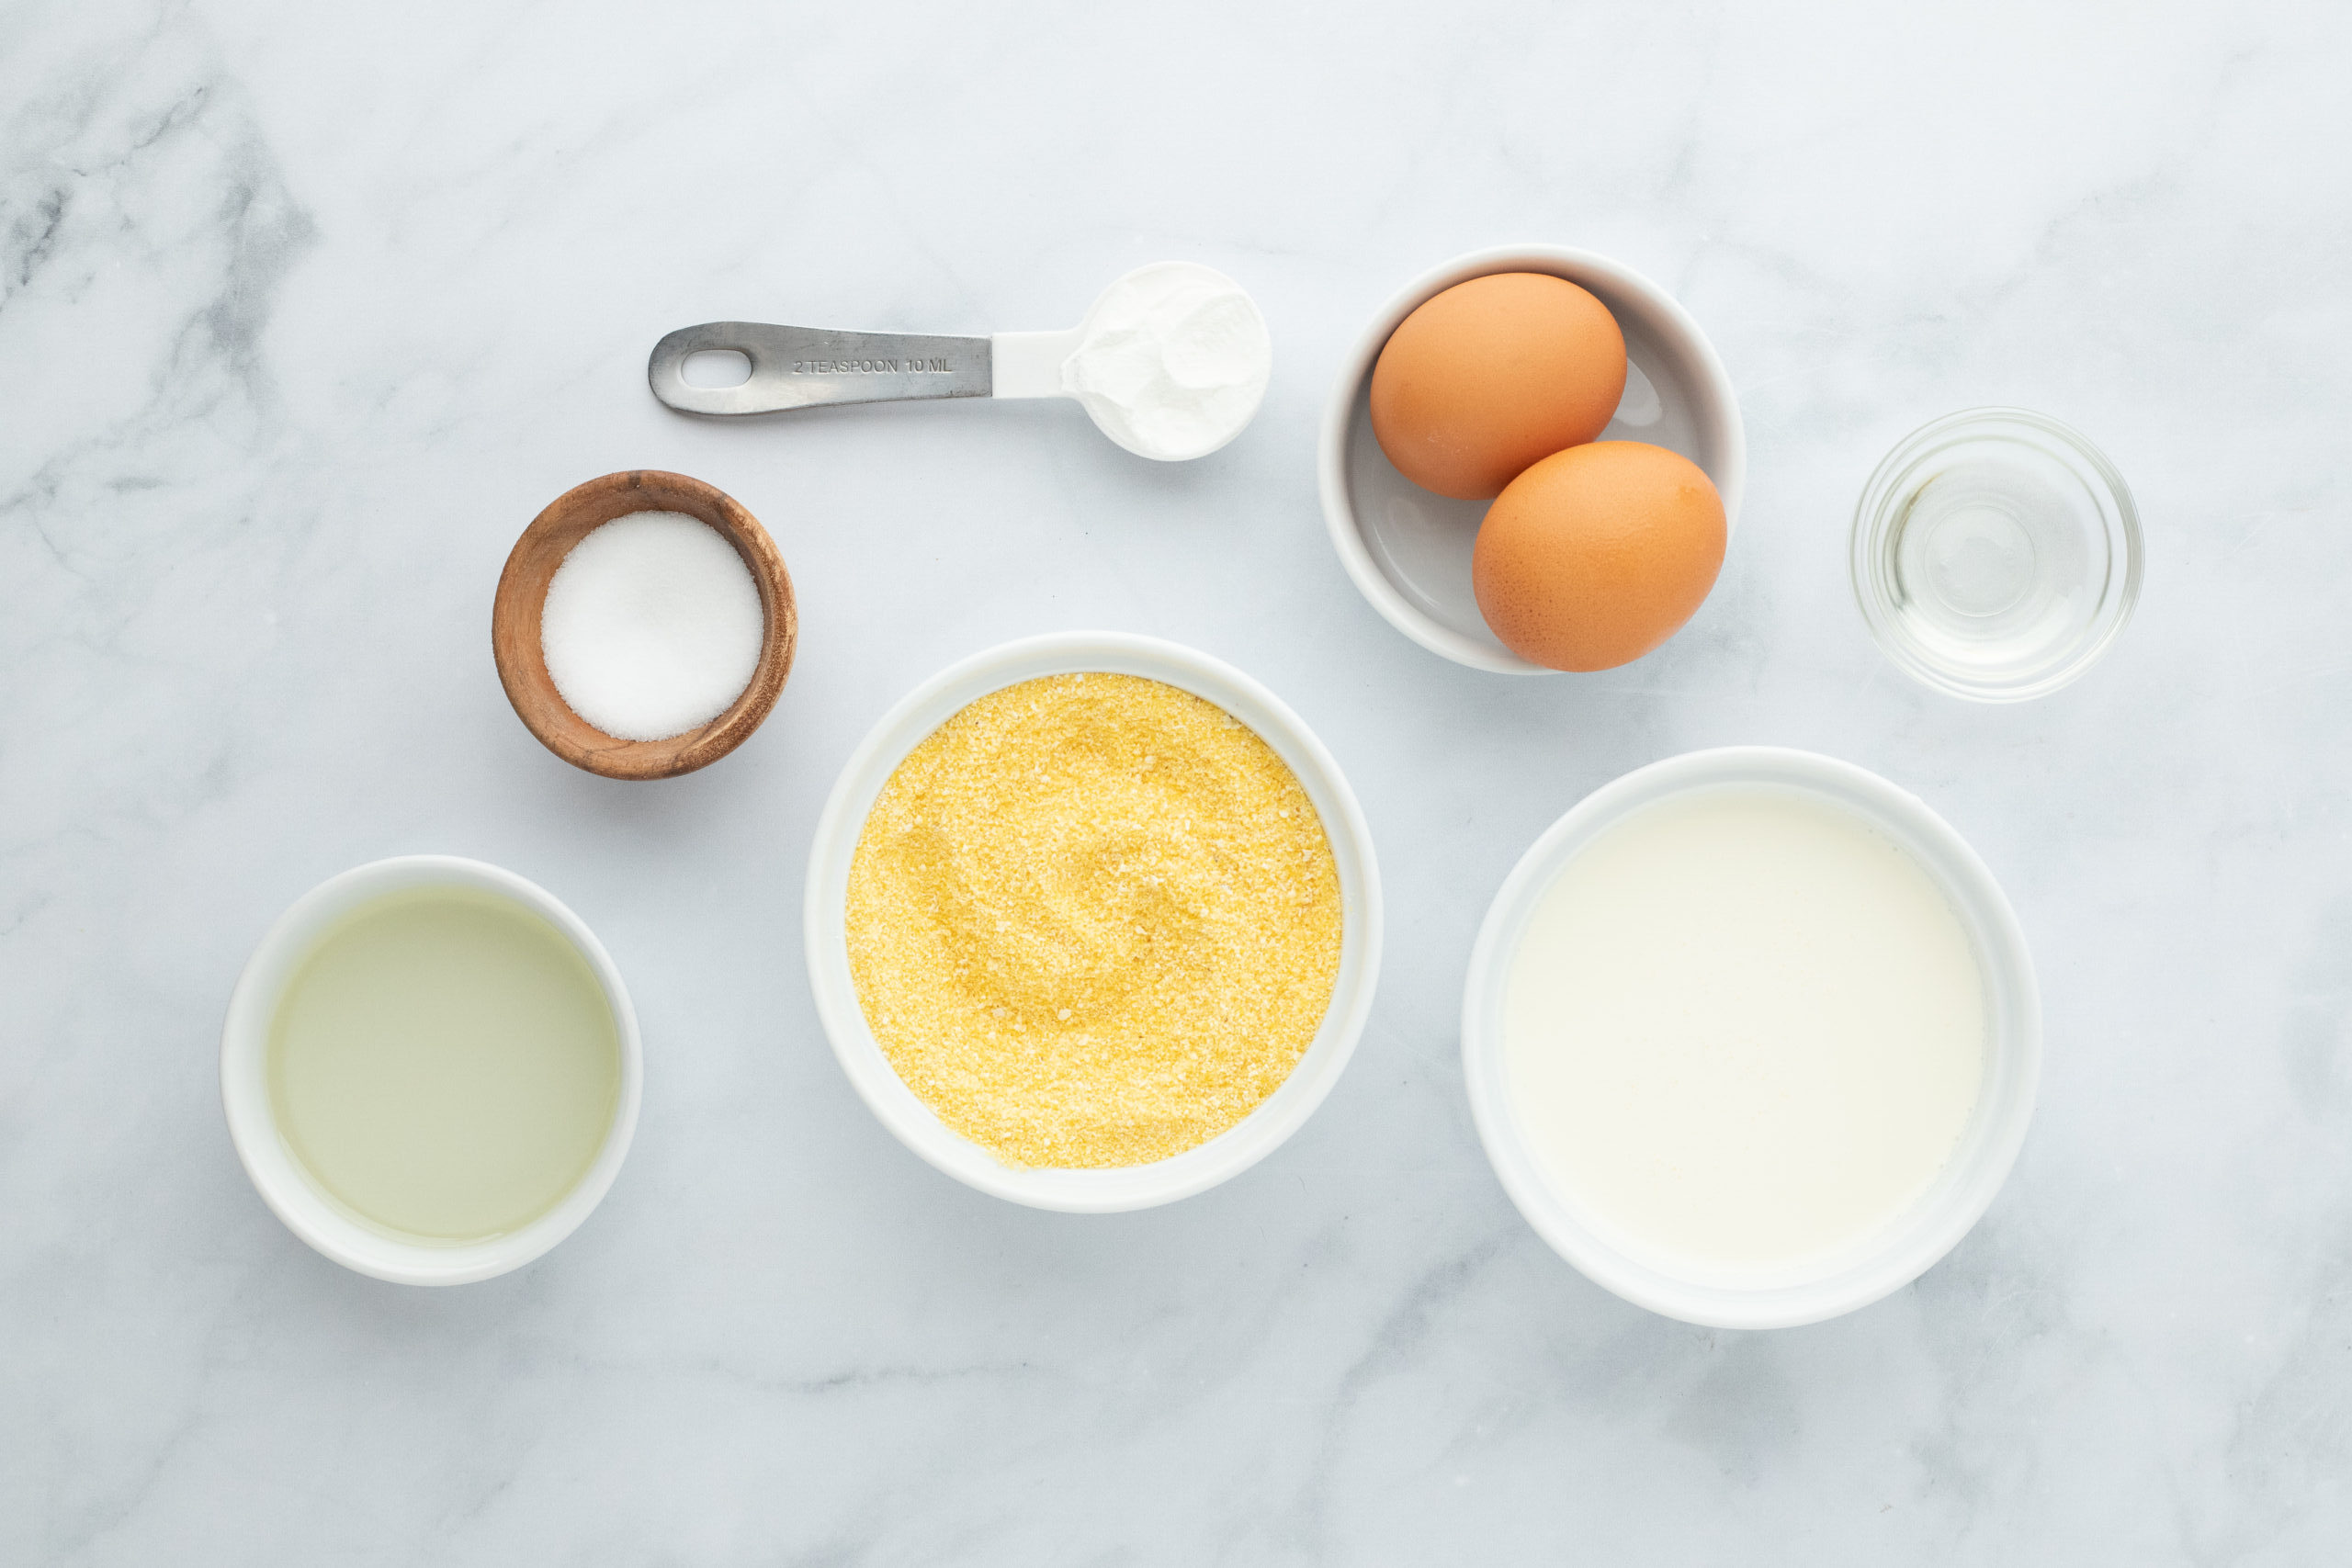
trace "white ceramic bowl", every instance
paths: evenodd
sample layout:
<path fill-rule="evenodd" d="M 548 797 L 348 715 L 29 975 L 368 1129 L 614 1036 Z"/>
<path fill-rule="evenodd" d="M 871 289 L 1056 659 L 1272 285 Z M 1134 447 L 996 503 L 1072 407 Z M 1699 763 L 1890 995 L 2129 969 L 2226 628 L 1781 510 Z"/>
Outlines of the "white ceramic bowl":
<path fill-rule="evenodd" d="M 1521 1213 L 1553 1247 L 1588 1277 L 1627 1301 L 1687 1322 L 1730 1328 L 1786 1326 L 1819 1321 L 1867 1305 L 1914 1280 L 1950 1251 L 1984 1212 L 2013 1166 L 2031 1115 L 2040 1075 L 2040 1006 L 2030 958 L 2014 913 L 1988 869 L 1956 832 L 1920 800 L 1864 769 L 1817 754 L 1779 748 L 1741 747 L 1687 753 L 1627 773 L 1588 795 L 1536 840 L 1505 881 L 1482 926 L 1471 960 L 1464 1001 L 1463 1042 L 1468 1093 L 1482 1142 L 1501 1181 Z M 1954 1153 L 1930 1188 L 1902 1215 L 1838 1255 L 1800 1269 L 1676 1273 L 1615 1246 L 1544 1174 L 1511 1105 L 1501 1024 L 1510 963 L 1536 906 L 1569 860 L 1602 832 L 1636 810 L 1682 792 L 1733 784 L 1792 787 L 1854 814 L 1907 851 L 1942 889 L 1971 936 L 1987 989 L 1988 1041 L 1979 1101 Z"/>
<path fill-rule="evenodd" d="M 1227 664 L 1181 645 L 1130 634 L 1082 630 L 1010 642 L 957 662 L 920 685 L 884 715 L 847 761 L 820 818 L 808 878 L 803 919 L 808 962 L 817 1010 L 838 1058 L 857 1093 L 888 1130 L 930 1165 L 979 1190 L 1031 1207 L 1075 1213 L 1110 1213 L 1150 1207 L 1190 1196 L 1231 1179 L 1271 1153 L 1303 1124 L 1340 1077 L 1359 1040 L 1374 991 L 1382 935 L 1381 894 L 1373 841 L 1360 808 L 1334 760 L 1301 720 L 1267 689 Z M 1248 1117 L 1204 1145 L 1148 1165 L 1103 1168 L 1012 1168 L 944 1125 L 899 1078 L 866 1024 L 850 969 L 843 927 L 849 866 L 869 809 L 906 754 L 956 712 L 991 691 L 1040 676 L 1080 671 L 1126 673 L 1161 681 L 1214 703 L 1258 734 L 1293 772 L 1319 814 L 1338 868 L 1343 911 L 1342 957 L 1321 1027 L 1288 1079 Z"/>
<path fill-rule="evenodd" d="M 240 1159 L 261 1197 L 296 1235 L 335 1262 L 373 1278 L 406 1284 L 449 1285 L 489 1279 L 534 1261 L 572 1233 L 596 1207 L 613 1183 L 632 1140 L 641 1096 L 641 1046 L 635 1015 L 618 971 L 591 930 L 563 904 L 528 880 L 491 864 L 458 857 L 419 854 L 369 863 L 331 877 L 297 900 L 271 927 L 244 967 L 231 999 L 222 1034 L 221 1090 L 230 1133 Z M 478 1243 L 448 1245 L 410 1241 L 359 1222 L 316 1186 L 275 1124 L 265 1069 L 271 1023 L 285 987 L 317 940 L 344 915 L 385 895 L 408 887 L 462 886 L 505 897 L 546 919 L 571 942 L 594 970 L 614 1017 L 621 1050 L 620 1100 L 601 1152 L 582 1179 L 546 1214 L 514 1232 Z"/>
<path fill-rule="evenodd" d="M 1736 393 L 1717 355 L 1690 315 L 1657 285 L 1623 265 L 1589 252 L 1556 246 L 1514 245 L 1472 253 L 1444 264 L 1407 286 L 1375 316 L 1344 363 L 1325 413 L 1319 443 L 1318 480 L 1324 513 L 1336 550 L 1357 589 L 1392 625 L 1426 649 L 1467 666 L 1504 673 L 1552 673 L 1510 652 L 1487 626 L 1471 591 L 1472 546 L 1489 502 L 1444 498 L 1411 483 L 1388 462 L 1372 431 L 1367 402 L 1372 368 L 1396 327 L 1428 298 L 1470 278 L 1505 272 L 1543 272 L 1566 278 L 1595 294 L 1614 315 L 1625 338 L 1629 363 L 1627 391 L 1601 440 L 1634 440 L 1668 447 L 1692 459 L 1709 475 L 1723 500 L 1728 529 L 1737 522 L 1745 468 L 1745 438 Z"/>

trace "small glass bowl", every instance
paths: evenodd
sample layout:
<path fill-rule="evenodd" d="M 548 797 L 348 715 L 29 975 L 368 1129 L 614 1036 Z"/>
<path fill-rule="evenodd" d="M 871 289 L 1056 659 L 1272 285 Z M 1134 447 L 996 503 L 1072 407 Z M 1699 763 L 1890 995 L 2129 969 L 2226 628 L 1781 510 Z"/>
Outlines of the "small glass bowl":
<path fill-rule="evenodd" d="M 2052 693 L 2083 673 L 2115 641 L 2136 604 L 2142 574 L 2140 530 L 2133 501 L 2120 474 L 2088 440 L 2054 419 L 2014 408 L 1964 410 L 1930 423 L 1899 443 L 1877 467 L 1858 502 L 1851 539 L 1851 578 L 1861 612 L 1882 650 L 1927 685 L 1984 703 L 2020 701 Z"/>

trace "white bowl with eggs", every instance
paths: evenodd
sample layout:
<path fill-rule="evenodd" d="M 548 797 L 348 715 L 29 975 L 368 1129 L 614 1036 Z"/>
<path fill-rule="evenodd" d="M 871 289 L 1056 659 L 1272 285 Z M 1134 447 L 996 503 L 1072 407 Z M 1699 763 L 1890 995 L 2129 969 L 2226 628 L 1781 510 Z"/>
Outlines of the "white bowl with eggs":
<path fill-rule="evenodd" d="M 619 1172 L 632 1141 L 641 1100 L 642 1050 L 633 1008 L 617 967 L 589 927 L 566 906 L 535 883 L 495 865 L 453 855 L 409 855 L 366 863 L 333 876 L 300 897 L 271 926 L 247 963 L 232 995 L 222 1032 L 220 1085 L 230 1134 L 239 1159 L 266 1204 L 297 1236 L 325 1257 L 365 1276 L 411 1285 L 452 1285 L 492 1279 L 536 1260 L 573 1233 L 601 1203 Z M 343 920 L 391 895 L 440 886 L 473 890 L 517 906 L 551 927 L 587 962 L 609 1011 L 619 1050 L 618 1099 L 592 1164 L 550 1208 L 518 1228 L 477 1241 L 444 1242 L 401 1235 L 364 1218 L 329 1194 L 306 1168 L 277 1124 L 269 1081 L 271 1036 L 281 1002 L 310 953 Z"/>
<path fill-rule="evenodd" d="M 1588 251 L 1548 245 L 1512 245 L 1470 253 L 1438 266 L 1404 288 L 1376 314 L 1344 361 L 1325 413 L 1318 446 L 1318 482 L 1325 519 L 1340 559 L 1362 595 L 1395 627 L 1432 652 L 1473 668 L 1514 675 L 1553 672 L 1514 653 L 1487 627 L 1472 590 L 1472 547 L 1489 502 L 1452 499 L 1420 488 L 1395 469 L 1373 433 L 1368 394 L 1374 367 L 1396 326 L 1429 299 L 1470 279 L 1504 272 L 1559 276 L 1589 291 L 1607 307 L 1623 333 L 1627 360 L 1626 392 L 1599 440 L 1645 442 L 1679 453 L 1706 472 L 1723 503 L 1726 534 L 1736 525 L 1745 469 L 1745 438 L 1736 393 L 1716 353 L 1691 316 L 1665 289 L 1621 263 Z"/>
<path fill-rule="evenodd" d="M 1029 1207 L 1071 1213 L 1114 1213 L 1151 1207 L 1196 1194 L 1240 1174 L 1289 1139 L 1324 1100 L 1353 1054 L 1370 1010 L 1379 966 L 1383 918 L 1379 876 L 1370 829 L 1336 761 L 1303 721 L 1268 689 L 1229 664 L 1173 642 L 1118 632 L 1076 631 L 1029 637 L 993 648 L 954 664 L 914 688 L 882 716 L 846 762 L 819 821 L 803 899 L 806 954 L 816 1009 L 830 1043 L 854 1090 L 888 1131 L 927 1164 L 977 1190 Z M 901 1079 L 868 1024 L 851 969 L 845 919 L 850 868 L 869 813 L 901 761 L 948 718 L 987 694 L 1035 678 L 1077 672 L 1130 674 L 1166 683 L 1213 704 L 1256 733 L 1291 772 L 1317 810 L 1338 872 L 1342 919 L 1341 956 L 1318 1030 L 1281 1086 L 1234 1125 L 1193 1148 L 1145 1165 L 1086 1168 L 1014 1168 L 948 1127 Z"/>
<path fill-rule="evenodd" d="M 1730 1329 L 1807 1325 L 1860 1308 L 1907 1284 L 1945 1256 L 1983 1215 L 2012 1168 L 2031 1118 L 2041 1067 L 2039 998 L 2030 957 L 2015 915 L 1990 871 L 1957 832 L 1917 798 L 1866 770 L 1831 758 L 1781 748 L 1739 747 L 1689 753 L 1638 769 L 1592 792 L 1539 838 L 1503 883 L 1477 935 L 1465 986 L 1461 1032 L 1468 1095 L 1484 1148 L 1510 1197 L 1538 1235 L 1588 1278 L 1627 1301 L 1682 1321 Z M 1940 897 L 1973 958 L 1983 1029 L 1973 1099 L 1950 1101 L 1960 1113 L 1947 1154 L 1883 1218 L 1802 1256 L 1724 1262 L 1666 1247 L 1623 1224 L 1625 1186 L 1598 1202 L 1592 1187 L 1579 1190 L 1544 1133 L 1532 1086 L 1517 1084 L 1507 1036 L 1515 962 L 1548 896 L 1576 860 L 1613 829 L 1662 803 L 1722 798 L 1732 790 L 1795 798 L 1840 815 L 1906 857 Z M 1687 991 L 1639 1000 L 1644 1015 L 1629 1034 L 1645 1054 L 1668 1049 L 1675 1019 L 1695 1004 Z M 1772 1082 L 1728 1079 L 1742 1114 L 1780 1115 Z M 1684 1091 L 1685 1077 L 1671 1077 L 1677 1093 L 1654 1096 L 1652 1114 L 1674 1115 L 1714 1086 Z M 1636 1182 L 1663 1183 L 1682 1167 L 1627 1165 Z M 1740 1072 L 1735 1043 L 1721 1041 L 1722 1060 Z M 1803 890 L 1770 889 L 1781 908 Z M 1695 947 L 1704 964 L 1728 943 Z M 1876 1127 L 1876 1110 L 1845 1112 Z M 1634 1063 L 1623 1069 L 1629 1083 L 1643 1068 Z M 1632 919 L 1619 905 L 1611 919 Z"/>

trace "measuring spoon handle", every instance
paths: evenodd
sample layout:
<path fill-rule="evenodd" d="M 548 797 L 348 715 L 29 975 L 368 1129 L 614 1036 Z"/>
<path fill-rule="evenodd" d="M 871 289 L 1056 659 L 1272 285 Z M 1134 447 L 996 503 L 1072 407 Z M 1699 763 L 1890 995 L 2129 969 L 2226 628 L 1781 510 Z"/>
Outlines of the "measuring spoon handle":
<path fill-rule="evenodd" d="M 820 405 L 907 400 L 990 396 L 992 388 L 991 338 L 856 332 L 722 321 L 679 329 L 660 339 L 648 363 L 649 382 L 655 398 L 674 410 L 710 415 L 758 414 Z M 749 357 L 749 379 L 730 387 L 695 387 L 684 380 L 684 363 L 691 354 L 711 350 L 734 350 Z"/>

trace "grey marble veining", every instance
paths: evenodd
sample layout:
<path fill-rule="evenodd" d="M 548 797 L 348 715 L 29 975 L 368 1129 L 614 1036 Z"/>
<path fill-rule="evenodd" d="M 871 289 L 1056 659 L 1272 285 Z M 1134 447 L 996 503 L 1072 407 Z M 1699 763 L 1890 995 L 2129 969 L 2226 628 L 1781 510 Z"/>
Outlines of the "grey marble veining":
<path fill-rule="evenodd" d="M 2330 1563 L 2352 1551 L 2352 666 L 2346 433 L 2352 425 L 2352 12 L 2328 4 L 987 7 L 23 4 L 0 11 L 0 1561 L 11 1564 L 1535 1562 Z M 797 901 L 815 814 L 846 752 L 889 700 L 946 661 L 1006 637 L 1078 625 L 1172 636 L 1242 665 L 1295 705 L 1348 769 L 1378 836 L 1391 907 L 1380 1001 L 1350 1074 L 1290 1145 L 1227 1187 L 1160 1212 L 1083 1221 L 991 1202 L 915 1162 L 856 1103 L 820 1039 L 802 975 Z M 2039 1119 L 2011 1183 L 1979 1229 L 1916 1286 L 1846 1320 L 1773 1335 L 1710 1334 L 1619 1303 L 1553 1258 L 1510 1209 L 1470 1131 L 1453 1026 L 1477 918 L 1523 846 L 1583 791 L 1659 755 L 1742 740 L 1843 755 L 1918 791 L 1969 837 L 2008 886 L 2041 966 L 2049 1057 Z M 1316 509 L 1312 437 L 1340 353 L 1394 287 L 1448 254 L 1520 238 L 1597 248 L 1664 281 L 1708 328 L 1740 388 L 1752 451 L 1749 501 L 1719 591 L 1665 651 L 1592 679 L 1509 681 L 1448 666 L 1389 630 L 1346 583 Z M 344 865 L 424 849 L 481 855 L 542 882 L 596 927 L 630 979 L 648 1043 L 644 1122 L 619 1185 L 579 1235 L 519 1275 L 441 1293 L 377 1285 L 312 1256 L 265 1211 L 235 1165 L 216 1099 L 217 1024 L 237 966 L 286 902 Z M 486 646 L 491 587 L 521 525 L 571 483 L 631 465 L 691 471 L 740 497 L 775 534 L 803 592 L 802 660 L 768 727 L 711 771 L 659 787 L 605 784 L 542 753 L 504 706 Z M 1851 502 L 1879 453 L 1930 416 L 1986 401 L 2041 408 L 2088 432 L 2135 487 L 2150 541 L 2146 596 L 2122 643 L 2076 687 L 2020 708 L 1972 708 L 1910 685 L 1868 643 L 1844 575 Z M 1279 361 L 1259 423 L 1210 459 L 1158 467 L 1115 450 L 1066 403 L 843 409 L 735 426 L 679 419 L 646 395 L 643 356 L 667 329 L 723 316 L 954 333 L 1065 323 L 1122 270 L 1178 256 L 1229 271 L 1265 308 Z"/>

